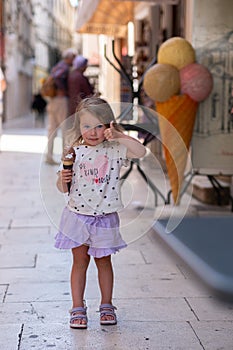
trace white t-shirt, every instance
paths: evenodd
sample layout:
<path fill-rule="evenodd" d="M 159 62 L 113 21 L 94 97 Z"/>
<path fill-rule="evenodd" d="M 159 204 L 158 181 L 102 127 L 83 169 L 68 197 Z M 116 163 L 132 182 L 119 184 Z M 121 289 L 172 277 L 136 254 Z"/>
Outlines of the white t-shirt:
<path fill-rule="evenodd" d="M 120 210 L 123 206 L 120 191 L 120 170 L 123 165 L 127 165 L 126 156 L 127 148 L 119 143 L 114 141 L 111 142 L 106 141 L 96 146 L 90 146 L 82 145 L 75 147 L 76 158 L 73 167 L 73 176 L 71 190 L 68 205 L 69 209 L 77 213 L 88 215 L 102 215 Z"/>

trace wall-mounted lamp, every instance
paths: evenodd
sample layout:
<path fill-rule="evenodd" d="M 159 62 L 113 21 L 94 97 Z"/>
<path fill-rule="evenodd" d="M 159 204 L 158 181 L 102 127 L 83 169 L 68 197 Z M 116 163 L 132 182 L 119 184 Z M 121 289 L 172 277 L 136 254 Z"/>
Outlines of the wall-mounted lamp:
<path fill-rule="evenodd" d="M 128 22 L 128 56 L 133 57 L 135 53 L 134 40 L 135 40 L 134 37 L 134 26 L 133 22 Z"/>

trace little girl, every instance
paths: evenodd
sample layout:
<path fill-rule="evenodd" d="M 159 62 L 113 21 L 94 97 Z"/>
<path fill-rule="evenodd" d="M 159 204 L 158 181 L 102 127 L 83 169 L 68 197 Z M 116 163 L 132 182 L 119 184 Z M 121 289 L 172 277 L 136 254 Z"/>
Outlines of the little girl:
<path fill-rule="evenodd" d="M 113 280 L 113 270 L 111 260 L 111 254 L 115 253 L 126 246 L 119 231 L 119 218 L 117 212 L 123 207 L 120 192 L 120 167 L 125 164 L 128 158 L 140 158 L 144 156 L 146 151 L 143 145 L 137 140 L 124 134 L 119 126 L 115 124 L 115 120 L 112 109 L 105 100 L 95 97 L 91 97 L 80 102 L 76 112 L 74 125 L 71 131 L 71 144 L 75 153 L 75 161 L 73 165 L 73 170 L 60 170 L 57 185 L 59 191 L 63 193 L 68 192 L 68 182 L 71 186 L 68 203 L 63 212 L 61 219 L 59 231 L 56 237 L 55 248 L 72 249 L 73 261 L 71 276 L 71 288 L 73 305 L 71 310 L 70 327 L 75 328 L 87 328 L 87 320 L 86 307 L 84 301 L 84 295 L 86 280 L 86 273 L 91 256 L 93 256 L 98 270 L 98 280 L 101 294 L 100 311 L 100 325 L 112 325 L 117 323 L 115 308 L 112 304 Z"/>

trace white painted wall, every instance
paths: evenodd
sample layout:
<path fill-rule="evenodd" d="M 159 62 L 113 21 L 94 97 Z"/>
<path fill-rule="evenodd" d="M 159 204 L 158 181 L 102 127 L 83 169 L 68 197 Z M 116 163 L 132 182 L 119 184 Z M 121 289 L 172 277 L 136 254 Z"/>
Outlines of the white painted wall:
<path fill-rule="evenodd" d="M 230 116 L 230 104 L 232 108 L 233 70 L 233 0 L 198 0 L 188 1 L 192 15 L 192 23 L 186 26 L 188 39 L 191 41 L 197 53 L 197 61 L 208 67 L 214 78 L 214 87 L 212 92 L 208 99 L 199 104 L 199 110 L 196 122 L 195 132 L 193 138 L 193 162 L 194 168 L 198 169 L 201 173 L 214 174 L 222 173 L 229 174 L 233 174 L 233 127 L 232 116 Z"/>
<path fill-rule="evenodd" d="M 192 41 L 195 47 L 200 47 L 210 42 L 210 41 L 214 41 L 220 38 L 225 34 L 233 29 L 233 0 L 193 0 L 193 26 Z"/>

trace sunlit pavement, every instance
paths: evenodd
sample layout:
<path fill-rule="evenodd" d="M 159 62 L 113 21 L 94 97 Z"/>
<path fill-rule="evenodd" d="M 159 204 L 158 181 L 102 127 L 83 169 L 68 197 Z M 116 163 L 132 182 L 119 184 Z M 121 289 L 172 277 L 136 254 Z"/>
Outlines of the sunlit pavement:
<path fill-rule="evenodd" d="M 56 348 L 60 350 L 77 349 L 151 349 L 161 350 L 172 349 L 196 350 L 233 349 L 233 321 L 232 304 L 222 304 L 211 295 L 209 290 L 197 282 L 182 262 L 171 253 L 150 228 L 159 211 L 165 216 L 171 208 L 164 206 L 159 198 L 158 208 L 154 208 L 154 197 L 135 168 L 122 187 L 123 197 L 128 208 L 121 213 L 123 235 L 128 244 L 127 248 L 113 257 L 115 276 L 114 303 L 117 307 L 118 322 L 116 326 L 105 327 L 99 325 L 99 294 L 95 267 L 92 261 L 89 271 L 86 296 L 89 322 L 87 330 L 71 330 L 68 323 L 69 317 L 68 311 L 71 306 L 71 296 L 69 282 L 71 262 L 70 252 L 56 250 L 53 246 L 53 239 L 66 198 L 57 191 L 55 185 L 57 167 L 46 165 L 43 160 L 47 140 L 45 129 L 21 128 L 5 129 L 1 141 L 0 166 L 1 171 L 0 186 L 1 201 L 0 220 L 0 295 L 1 302 L 0 317 L 0 350 L 19 350 Z M 187 206 L 190 199 L 188 193 L 184 198 L 180 209 L 194 216 L 210 214 L 214 211 L 226 215 L 231 215 L 228 208 L 210 208 L 194 200 Z M 163 173 L 147 157 L 142 165 L 156 184 L 163 189 L 166 184 Z M 59 136 L 56 141 L 55 156 L 59 161 L 61 144 Z"/>

